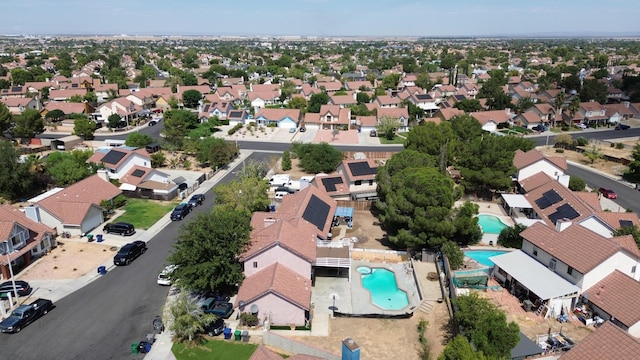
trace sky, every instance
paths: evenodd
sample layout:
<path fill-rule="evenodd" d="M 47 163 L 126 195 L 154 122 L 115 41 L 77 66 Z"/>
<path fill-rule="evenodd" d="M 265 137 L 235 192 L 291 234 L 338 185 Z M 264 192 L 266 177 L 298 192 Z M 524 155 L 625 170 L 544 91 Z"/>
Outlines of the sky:
<path fill-rule="evenodd" d="M 476 36 L 584 36 L 640 35 L 640 0 L 537 0 L 533 1 L 513 0 L 352 0 L 172 0 L 0 0 L 0 34 L 27 35 L 57 35 L 61 34 L 90 35 L 100 34 L 117 35 L 122 34 L 137 35 L 280 36 L 414 36 L 437 37 Z"/>

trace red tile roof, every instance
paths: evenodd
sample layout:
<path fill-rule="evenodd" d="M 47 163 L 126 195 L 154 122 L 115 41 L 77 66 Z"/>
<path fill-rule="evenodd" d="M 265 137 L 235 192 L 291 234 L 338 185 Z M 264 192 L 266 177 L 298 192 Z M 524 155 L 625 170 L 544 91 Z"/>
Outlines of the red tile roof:
<path fill-rule="evenodd" d="M 561 356 L 559 360 L 601 360 L 605 359 L 626 360 L 636 360 L 640 351 L 640 341 L 631 335 L 610 322 L 605 323 L 566 353 Z"/>
<path fill-rule="evenodd" d="M 524 195 L 531 205 L 533 209 L 539 217 L 541 219 L 551 227 L 555 227 L 555 222 L 550 219 L 550 215 L 556 213 L 557 209 L 562 206 L 568 204 L 580 215 L 573 219 L 574 222 L 578 221 L 590 215 L 595 211 L 599 211 L 601 209 L 595 209 L 591 207 L 572 191 L 564 186 L 555 181 L 551 181 L 530 191 Z M 563 199 L 543 209 L 535 202 L 539 199 L 547 192 L 553 190 Z"/>
<path fill-rule="evenodd" d="M 523 190 L 527 193 L 535 189 L 548 183 L 552 182 L 558 184 L 555 186 L 562 186 L 554 179 L 544 172 L 539 172 L 529 177 L 519 181 L 519 183 Z"/>
<path fill-rule="evenodd" d="M 528 166 L 536 163 L 542 160 L 547 161 L 551 163 L 557 167 L 565 171 L 568 169 L 567 163 L 565 158 L 561 157 L 547 157 L 541 152 L 535 149 L 525 152 L 521 150 L 516 150 L 514 157 L 514 165 L 517 169 L 521 169 Z"/>
<path fill-rule="evenodd" d="M 316 196 L 320 200 L 329 206 L 328 215 L 322 228 L 318 228 L 320 237 L 325 239 L 330 229 L 337 205 L 336 201 L 331 198 L 328 194 L 314 186 L 309 186 L 304 189 L 293 194 L 284 197 L 278 212 L 284 215 L 288 214 L 289 218 L 301 218 L 305 212 L 312 196 Z"/>
<path fill-rule="evenodd" d="M 27 241 L 28 250 L 22 251 L 26 248 L 21 249 L 19 253 L 12 253 L 10 257 L 12 261 L 21 256 L 27 251 L 38 245 L 46 233 L 53 234 L 54 230 L 41 223 L 36 222 L 28 218 L 22 211 L 8 204 L 0 205 L 0 240 L 4 241 L 10 238 L 13 229 L 16 223 L 29 230 L 30 237 Z M 0 265 L 7 265 L 6 256 L 0 256 Z"/>
<path fill-rule="evenodd" d="M 316 259 L 316 244 L 317 238 L 316 234 L 317 230 L 313 225 L 306 221 L 287 221 L 282 219 L 272 218 L 263 218 L 263 216 L 257 216 L 263 219 L 264 227 L 260 228 L 255 228 L 251 233 L 249 246 L 241 256 L 241 261 L 246 261 L 254 256 L 272 248 L 278 246 L 307 261 L 313 263 Z"/>
<path fill-rule="evenodd" d="M 582 293 L 588 295 L 589 301 L 626 326 L 631 327 L 640 321 L 640 309 L 639 305 L 640 293 L 640 282 L 639 282 L 617 270 L 616 270 Z"/>
<path fill-rule="evenodd" d="M 243 301 L 246 303 L 250 303 L 268 294 L 273 294 L 305 310 L 309 310 L 311 303 L 311 281 L 283 265 L 279 263 L 275 263 L 245 279 L 239 289 L 236 302 Z"/>
<path fill-rule="evenodd" d="M 377 172 L 377 165 L 373 159 L 366 159 L 362 160 L 352 159 L 346 159 L 342 161 L 339 167 L 343 169 L 347 178 L 351 181 L 364 180 L 374 180 L 376 176 Z M 352 173 L 351 169 L 350 164 L 356 164 L 358 163 L 366 163 L 371 169 L 375 169 L 376 173 L 372 174 L 362 175 L 357 176 Z"/>
<path fill-rule="evenodd" d="M 606 238 L 582 226 L 573 224 L 561 232 L 556 231 L 555 227 L 550 227 L 538 222 L 525 229 L 521 234 L 523 238 L 562 262 L 570 266 L 582 274 L 587 273 L 618 252 L 622 251 L 629 253 L 628 249 L 619 243 L 620 239 L 612 238 Z"/>
<path fill-rule="evenodd" d="M 377 115 L 378 119 L 384 117 L 398 119 L 403 118 L 408 119 L 409 117 L 409 113 L 407 108 L 378 108 L 377 111 Z"/>
<path fill-rule="evenodd" d="M 269 120 L 274 121 L 278 121 L 284 119 L 288 117 L 295 121 L 299 121 L 301 117 L 301 113 L 299 109 L 276 109 L 262 108 L 255 114 L 255 118 L 263 117 Z"/>

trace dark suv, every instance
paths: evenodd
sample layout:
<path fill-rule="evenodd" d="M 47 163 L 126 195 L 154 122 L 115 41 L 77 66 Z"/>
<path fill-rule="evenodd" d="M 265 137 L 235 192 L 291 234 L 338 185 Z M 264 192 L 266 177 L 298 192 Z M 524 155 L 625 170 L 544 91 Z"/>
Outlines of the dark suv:
<path fill-rule="evenodd" d="M 110 233 L 114 233 L 119 234 L 123 236 L 129 236 L 135 234 L 135 228 L 132 224 L 124 222 L 118 222 L 116 223 L 109 223 L 105 224 L 103 228 L 103 232 L 107 234 Z"/>
<path fill-rule="evenodd" d="M 114 257 L 114 265 L 128 265 L 147 250 L 146 243 L 142 241 L 134 241 L 123 246 Z"/>
<path fill-rule="evenodd" d="M 193 208 L 203 204 L 203 202 L 205 199 L 205 195 L 203 194 L 194 194 L 190 199 L 188 202 L 188 205 Z"/>
<path fill-rule="evenodd" d="M 626 124 L 619 123 L 615 126 L 615 130 L 626 130 L 630 129 L 630 126 Z"/>
<path fill-rule="evenodd" d="M 171 214 L 170 217 L 172 221 L 177 221 L 181 220 L 189 213 L 191 209 L 189 205 L 185 203 L 181 203 L 175 208 L 174 209 Z"/>
<path fill-rule="evenodd" d="M 15 289 L 19 296 L 26 296 L 30 294 L 32 290 L 29 284 L 25 281 L 19 280 L 15 280 Z M 14 291 L 14 287 L 12 281 L 6 281 L 0 285 L 0 299 L 7 299 L 10 292 L 15 298 Z"/>

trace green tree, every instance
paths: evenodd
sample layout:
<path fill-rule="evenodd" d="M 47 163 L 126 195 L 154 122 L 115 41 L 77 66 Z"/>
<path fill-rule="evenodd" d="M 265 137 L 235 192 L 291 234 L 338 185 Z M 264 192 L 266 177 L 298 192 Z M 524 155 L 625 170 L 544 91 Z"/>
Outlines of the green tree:
<path fill-rule="evenodd" d="M 478 220 L 476 216 L 479 210 L 479 206 L 476 204 L 466 200 L 461 207 L 454 209 L 453 215 L 454 213 L 453 223 L 455 228 L 455 232 L 451 238 L 452 241 L 463 246 L 465 246 L 479 243 L 482 238 L 482 231 L 478 224 Z"/>
<path fill-rule="evenodd" d="M 632 161 L 628 165 L 628 169 L 625 174 L 625 178 L 635 182 L 640 182 L 640 141 L 634 147 L 632 154 Z"/>
<path fill-rule="evenodd" d="M 457 244 L 452 241 L 445 241 L 441 246 L 441 252 L 448 260 L 452 270 L 456 270 L 462 267 L 464 263 L 464 253 Z"/>
<path fill-rule="evenodd" d="M 45 159 L 45 170 L 55 182 L 56 186 L 66 186 L 77 182 L 93 174 L 97 169 L 97 165 L 92 166 L 85 163 L 92 154 L 92 150 L 75 150 L 71 152 L 53 152 Z"/>
<path fill-rule="evenodd" d="M 281 167 L 283 171 L 286 171 L 291 170 L 292 166 L 291 156 L 289 151 L 288 150 L 283 152 L 282 160 L 282 164 Z"/>
<path fill-rule="evenodd" d="M 198 122 L 197 115 L 190 111 L 186 110 L 169 110 L 164 113 L 164 128 L 163 133 L 167 142 L 174 145 L 179 149 L 181 149 L 184 143 L 186 137 L 190 130 L 195 128 Z"/>
<path fill-rule="evenodd" d="M 163 167 L 166 161 L 166 157 L 163 151 L 159 151 L 150 155 L 152 169 L 153 168 Z"/>
<path fill-rule="evenodd" d="M 235 173 L 239 179 L 249 178 L 251 177 L 259 179 L 264 179 L 267 174 L 269 170 L 269 166 L 265 162 L 253 160 L 253 158 L 243 162 L 242 168 Z"/>
<path fill-rule="evenodd" d="M 620 236 L 631 235 L 639 248 L 640 246 L 640 229 L 635 225 L 631 226 L 623 226 L 618 229 L 614 231 L 614 236 Z"/>
<path fill-rule="evenodd" d="M 205 314 L 200 308 L 196 298 L 188 296 L 186 292 L 181 292 L 173 303 L 169 306 L 169 310 L 172 319 L 170 328 L 174 333 L 178 341 L 199 342 L 202 334 L 205 332 L 207 325 L 216 320 L 216 316 L 212 314 Z"/>
<path fill-rule="evenodd" d="M 356 94 L 356 98 L 357 104 L 366 104 L 370 102 L 371 100 L 370 96 L 367 93 L 363 92 L 359 92 Z"/>
<path fill-rule="evenodd" d="M 207 138 L 197 143 L 196 160 L 203 164 L 208 164 L 213 168 L 221 167 L 227 164 L 235 158 L 239 154 L 239 150 L 237 146 L 231 142 L 227 142 L 220 138 Z"/>
<path fill-rule="evenodd" d="M 498 237 L 497 244 L 504 247 L 511 248 L 520 249 L 522 248 L 523 240 L 522 236 L 519 234 L 527 227 L 521 224 L 516 224 L 512 227 L 506 227 L 502 229 Z"/>
<path fill-rule="evenodd" d="M 407 136 L 405 143 L 405 148 L 420 151 L 432 156 L 440 157 L 444 151 L 447 158 L 452 158 L 455 141 L 455 136 L 451 122 L 444 122 L 440 124 L 436 124 L 433 122 L 427 122 L 411 129 Z"/>
<path fill-rule="evenodd" d="M 438 360 L 484 360 L 486 359 L 482 353 L 483 352 L 476 352 L 471 345 L 467 339 L 462 335 L 457 335 L 447 344 L 443 351 L 438 358 Z"/>
<path fill-rule="evenodd" d="M 569 180 L 569 189 L 573 191 L 584 191 L 586 187 L 586 183 L 582 178 L 575 176 L 571 176 Z"/>
<path fill-rule="evenodd" d="M 109 129 L 118 128 L 122 119 L 122 118 L 119 114 L 115 113 L 110 115 L 109 116 L 107 119 L 108 127 Z"/>
<path fill-rule="evenodd" d="M 45 119 L 48 121 L 52 122 L 56 122 L 60 121 L 65 117 L 65 113 L 61 110 L 57 109 L 50 111 L 45 115 Z"/>
<path fill-rule="evenodd" d="M 399 125 L 398 119 L 382 116 L 379 120 L 376 126 L 378 133 L 386 138 L 386 139 L 391 140 L 395 137 L 395 132 Z"/>
<path fill-rule="evenodd" d="M 83 102 L 84 98 L 83 96 L 78 94 L 75 94 L 73 95 L 67 99 L 68 102 L 75 103 L 79 103 Z"/>
<path fill-rule="evenodd" d="M 322 105 L 326 105 L 329 101 L 329 97 L 327 93 L 323 91 L 323 92 L 315 94 L 312 94 L 308 103 L 307 110 L 311 113 L 319 113 Z"/>
<path fill-rule="evenodd" d="M 268 196 L 269 185 L 266 180 L 254 177 L 248 177 L 243 179 L 233 180 L 227 184 L 220 184 L 214 188 L 215 200 L 216 204 L 227 205 L 228 207 L 251 212 L 262 211 L 267 208 L 270 203 Z"/>
<path fill-rule="evenodd" d="M 35 135 L 40 134 L 44 132 L 44 123 L 41 115 L 38 110 L 31 109 L 27 109 L 20 115 L 15 118 L 15 127 L 13 128 L 13 132 L 16 137 L 26 140 L 33 138 Z"/>
<path fill-rule="evenodd" d="M 154 142 L 154 139 L 150 135 L 142 133 L 136 132 L 131 132 L 127 137 L 125 141 L 125 145 L 127 146 L 139 148 L 143 148 L 148 145 Z"/>
<path fill-rule="evenodd" d="M 462 110 L 468 113 L 472 112 L 476 112 L 482 110 L 482 106 L 479 101 L 480 100 L 474 99 L 463 99 L 455 104 L 454 107 L 458 109 Z"/>
<path fill-rule="evenodd" d="M 294 144 L 293 151 L 300 160 L 300 166 L 305 172 L 314 174 L 322 172 L 331 172 L 335 170 L 337 166 L 344 158 L 343 153 L 327 143 L 324 142 L 317 144 L 310 143 L 306 144 L 298 143 Z"/>
<path fill-rule="evenodd" d="M 484 354 L 489 358 L 510 358 L 510 352 L 516 346 L 519 341 L 519 326 L 514 322 L 507 323 L 505 313 L 499 309 L 487 299 L 479 297 L 478 293 L 473 293 L 463 296 L 459 296 L 453 301 L 458 310 L 455 312 L 454 317 L 459 326 L 464 330 L 464 335 L 468 341 L 475 345 L 476 349 Z"/>
<path fill-rule="evenodd" d="M 13 118 L 9 110 L 5 104 L 4 103 L 0 103 L 0 135 L 5 133 L 8 130 L 12 128 L 13 124 Z"/>
<path fill-rule="evenodd" d="M 584 154 L 589 160 L 592 165 L 597 159 L 601 159 L 603 155 L 601 150 L 600 150 L 595 144 L 590 147 L 586 149 L 585 148 Z"/>
<path fill-rule="evenodd" d="M 238 259 L 248 244 L 251 228 L 250 221 L 251 213 L 222 205 L 218 205 L 210 212 L 200 213 L 197 217 L 180 228 L 178 237 L 173 246 L 174 250 L 167 261 L 178 266 L 173 275 L 174 280 L 183 288 L 194 291 L 214 291 L 227 292 L 242 282 L 243 278 L 242 267 Z"/>
<path fill-rule="evenodd" d="M 9 200 L 16 200 L 27 195 L 31 195 L 34 190 L 39 190 L 32 188 L 35 184 L 35 180 L 29 170 L 29 166 L 27 163 L 19 162 L 20 153 L 13 143 L 8 141 L 0 141 L 0 166 L 3 170 L 0 173 L 0 196 Z"/>
<path fill-rule="evenodd" d="M 85 140 L 93 140 L 96 127 L 96 123 L 92 120 L 88 119 L 85 115 L 85 117 L 74 120 L 74 126 L 73 135 L 79 136 Z"/>
<path fill-rule="evenodd" d="M 516 106 L 517 112 L 522 113 L 531 108 L 535 105 L 534 101 L 529 97 L 524 97 L 519 100 Z"/>
<path fill-rule="evenodd" d="M 17 67 L 11 70 L 11 79 L 14 85 L 23 85 L 27 82 L 31 82 L 35 80 L 31 72 L 22 68 L 18 67 Z"/>
<path fill-rule="evenodd" d="M 199 104 L 199 102 L 202 98 L 202 93 L 201 93 L 197 90 L 192 89 L 186 91 L 182 94 L 182 98 L 184 106 L 188 108 L 197 108 Z"/>
<path fill-rule="evenodd" d="M 588 102 L 592 100 L 597 102 L 601 104 L 607 104 L 607 95 L 608 91 L 606 85 L 595 79 L 585 79 L 579 94 L 581 102 Z"/>
<path fill-rule="evenodd" d="M 382 81 L 381 86 L 385 89 L 397 89 L 401 75 L 402 74 L 392 74 L 385 76 Z"/>
<path fill-rule="evenodd" d="M 288 102 L 287 107 L 291 109 L 297 109 L 306 110 L 307 104 L 307 100 L 303 97 L 294 97 Z"/>

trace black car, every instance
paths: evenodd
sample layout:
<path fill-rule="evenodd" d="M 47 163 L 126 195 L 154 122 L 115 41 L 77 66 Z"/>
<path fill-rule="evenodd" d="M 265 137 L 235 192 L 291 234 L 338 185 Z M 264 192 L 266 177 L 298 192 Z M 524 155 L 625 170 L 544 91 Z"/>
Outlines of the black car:
<path fill-rule="evenodd" d="M 39 299 L 28 305 L 22 305 L 15 309 L 8 318 L 0 322 L 0 331 L 4 333 L 16 333 L 21 331 L 21 329 L 28 325 L 47 313 L 53 308 L 53 304 L 51 300 L 43 299 Z"/>
<path fill-rule="evenodd" d="M 630 126 L 625 124 L 619 123 L 618 123 L 615 128 L 615 130 L 626 130 L 630 129 Z"/>
<path fill-rule="evenodd" d="M 181 220 L 189 213 L 191 209 L 189 205 L 185 203 L 181 203 L 173 210 L 170 216 L 171 221 L 177 221 Z"/>
<path fill-rule="evenodd" d="M 188 205 L 193 208 L 203 204 L 203 203 L 205 199 L 205 195 L 203 194 L 194 194 L 190 199 L 188 202 Z"/>
<path fill-rule="evenodd" d="M 542 124 L 535 125 L 532 129 L 536 131 L 543 132 L 547 131 L 548 129 L 549 128 Z"/>
<path fill-rule="evenodd" d="M 134 241 L 123 246 L 114 257 L 114 265 L 128 265 L 147 250 L 146 243 L 142 241 Z"/>
<path fill-rule="evenodd" d="M 123 236 L 129 236 L 135 234 L 135 228 L 132 224 L 124 222 L 118 222 L 114 223 L 109 223 L 105 224 L 103 228 L 103 232 L 107 234 L 112 233 L 119 234 Z"/>
<path fill-rule="evenodd" d="M 223 333 L 225 326 L 224 319 L 220 317 L 206 326 L 205 330 L 209 336 L 217 336 Z"/>
<path fill-rule="evenodd" d="M 9 296 L 10 292 L 14 298 L 15 297 L 14 292 L 14 286 L 12 281 L 6 281 L 0 285 L 0 299 L 7 299 Z M 28 295 L 33 291 L 29 284 L 25 281 L 19 280 L 15 280 L 15 289 L 17 290 L 18 296 L 26 296 Z"/>

